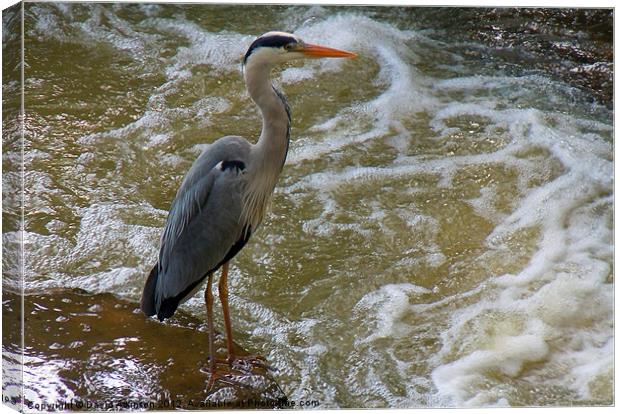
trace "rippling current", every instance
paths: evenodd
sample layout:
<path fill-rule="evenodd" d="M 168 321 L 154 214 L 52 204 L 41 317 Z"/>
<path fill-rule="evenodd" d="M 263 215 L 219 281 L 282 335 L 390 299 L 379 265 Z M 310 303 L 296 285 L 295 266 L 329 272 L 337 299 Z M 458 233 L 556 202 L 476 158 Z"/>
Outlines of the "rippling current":
<path fill-rule="evenodd" d="M 275 29 L 295 32 L 307 41 L 358 52 L 358 59 L 302 62 L 275 71 L 274 82 L 288 97 L 293 116 L 290 152 L 263 226 L 232 263 L 230 281 L 232 318 L 238 344 L 250 352 L 264 355 L 277 372 L 275 379 L 292 400 L 319 400 L 322 407 L 496 406 L 613 404 L 613 113 L 597 94 L 539 65 L 540 55 L 517 46 L 530 32 L 518 33 L 510 45 L 499 45 L 473 33 L 506 35 L 494 27 L 491 13 L 450 9 L 97 4 L 26 3 L 25 53 L 25 293 L 43 298 L 58 289 L 78 288 L 90 296 L 108 293 L 137 304 L 145 278 L 156 258 L 160 233 L 177 186 L 199 152 L 220 136 L 232 134 L 257 139 L 261 117 L 246 92 L 241 73 L 241 58 L 256 35 Z M 58 342 L 37 348 L 49 332 L 32 332 L 24 359 L 28 398 L 56 398 L 100 392 L 96 381 L 80 389 L 79 373 L 63 374 Z M 113 394 L 129 383 L 136 397 L 148 395 L 160 382 L 148 356 L 137 351 L 121 364 L 105 365 L 105 359 L 93 359 L 90 366 L 111 374 L 100 382 Z M 566 29 L 548 44 L 569 45 L 568 39 L 596 42 L 592 33 Z M 201 292 L 179 309 L 201 321 L 206 315 Z M 7 221 L 2 241 L 8 249 L 20 240 Z M 86 336 L 96 339 L 99 331 L 71 331 L 75 350 Z M 573 67 L 574 71 L 592 69 L 593 63 Z M 5 376 L 16 368 L 4 364 Z"/>

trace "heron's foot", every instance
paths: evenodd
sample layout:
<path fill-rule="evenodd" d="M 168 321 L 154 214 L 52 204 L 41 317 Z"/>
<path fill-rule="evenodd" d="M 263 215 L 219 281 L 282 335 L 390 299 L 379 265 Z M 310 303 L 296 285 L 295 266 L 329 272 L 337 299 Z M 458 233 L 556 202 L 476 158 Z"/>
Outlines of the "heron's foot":
<path fill-rule="evenodd" d="M 243 356 L 229 356 L 228 360 L 230 365 L 233 369 L 240 370 L 247 372 L 251 372 L 255 368 L 273 371 L 275 371 L 275 369 L 268 365 L 265 358 L 259 355 L 245 355 Z"/>
<path fill-rule="evenodd" d="M 223 359 L 225 358 L 213 358 L 213 366 L 216 367 L 219 365 L 223 365 L 230 366 L 230 362 L 229 358 Z M 210 365 L 209 370 L 211 370 L 211 357 L 208 357 L 207 361 L 208 361 Z"/>
<path fill-rule="evenodd" d="M 235 376 L 239 376 L 239 372 L 232 371 L 229 366 L 228 361 L 220 359 L 218 362 L 221 365 L 225 365 L 225 367 L 219 367 L 216 365 L 213 367 L 209 368 L 209 379 L 207 387 L 207 391 L 211 391 L 213 388 L 216 382 L 220 383 L 226 386 L 241 387 L 245 385 L 233 379 Z"/>

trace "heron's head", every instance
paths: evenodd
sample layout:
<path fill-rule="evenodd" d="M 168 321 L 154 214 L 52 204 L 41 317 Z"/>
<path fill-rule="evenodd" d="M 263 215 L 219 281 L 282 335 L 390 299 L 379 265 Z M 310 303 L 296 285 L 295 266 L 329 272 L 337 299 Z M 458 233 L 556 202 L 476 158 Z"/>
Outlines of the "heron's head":
<path fill-rule="evenodd" d="M 293 60 L 307 58 L 347 58 L 356 57 L 355 53 L 345 51 L 327 47 L 306 43 L 300 38 L 293 34 L 282 32 L 273 31 L 264 34 L 257 38 L 250 46 L 244 57 L 244 66 L 256 65 L 259 64 L 271 67 L 275 65 Z"/>

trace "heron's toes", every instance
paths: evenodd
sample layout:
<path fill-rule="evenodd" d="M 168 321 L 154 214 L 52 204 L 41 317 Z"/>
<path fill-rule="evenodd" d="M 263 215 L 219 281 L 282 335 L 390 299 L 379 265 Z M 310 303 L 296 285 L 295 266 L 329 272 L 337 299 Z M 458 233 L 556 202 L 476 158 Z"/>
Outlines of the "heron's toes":
<path fill-rule="evenodd" d="M 276 372 L 276 369 L 267 364 L 266 360 L 263 356 L 257 355 L 247 355 L 245 356 L 239 356 L 234 358 L 231 362 L 231 366 L 235 369 L 240 369 L 245 371 L 249 373 L 255 368 Z"/>
<path fill-rule="evenodd" d="M 221 365 L 225 365 L 229 366 L 230 364 L 229 360 L 228 359 L 220 358 L 213 358 L 213 362 L 215 366 Z M 210 365 L 211 362 L 211 358 L 207 356 L 207 360 Z"/>
<path fill-rule="evenodd" d="M 226 364 L 226 368 L 216 368 L 213 370 L 209 370 L 209 379 L 207 387 L 207 391 L 211 391 L 213 388 L 216 382 L 222 384 L 226 386 L 241 387 L 247 386 L 241 382 L 234 379 L 236 377 L 243 375 L 243 373 L 230 368 L 227 361 L 219 361 Z"/>
<path fill-rule="evenodd" d="M 247 385 L 243 383 L 232 378 L 233 374 L 220 374 L 216 373 L 211 375 L 209 381 L 207 391 L 211 391 L 216 382 L 222 384 L 226 386 L 231 386 L 236 388 L 245 387 L 247 388 Z"/>

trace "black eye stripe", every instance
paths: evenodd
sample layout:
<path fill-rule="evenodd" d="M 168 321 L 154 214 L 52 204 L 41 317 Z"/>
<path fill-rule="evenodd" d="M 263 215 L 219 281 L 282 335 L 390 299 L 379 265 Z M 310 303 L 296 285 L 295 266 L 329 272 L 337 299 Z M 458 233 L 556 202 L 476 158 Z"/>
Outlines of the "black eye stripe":
<path fill-rule="evenodd" d="M 288 44 L 297 42 L 294 38 L 290 36 L 280 35 L 270 35 L 272 36 L 261 37 L 255 40 L 251 45 L 246 53 L 244 57 L 244 64 L 253 51 L 261 47 L 274 47 L 276 48 L 283 47 Z"/>

